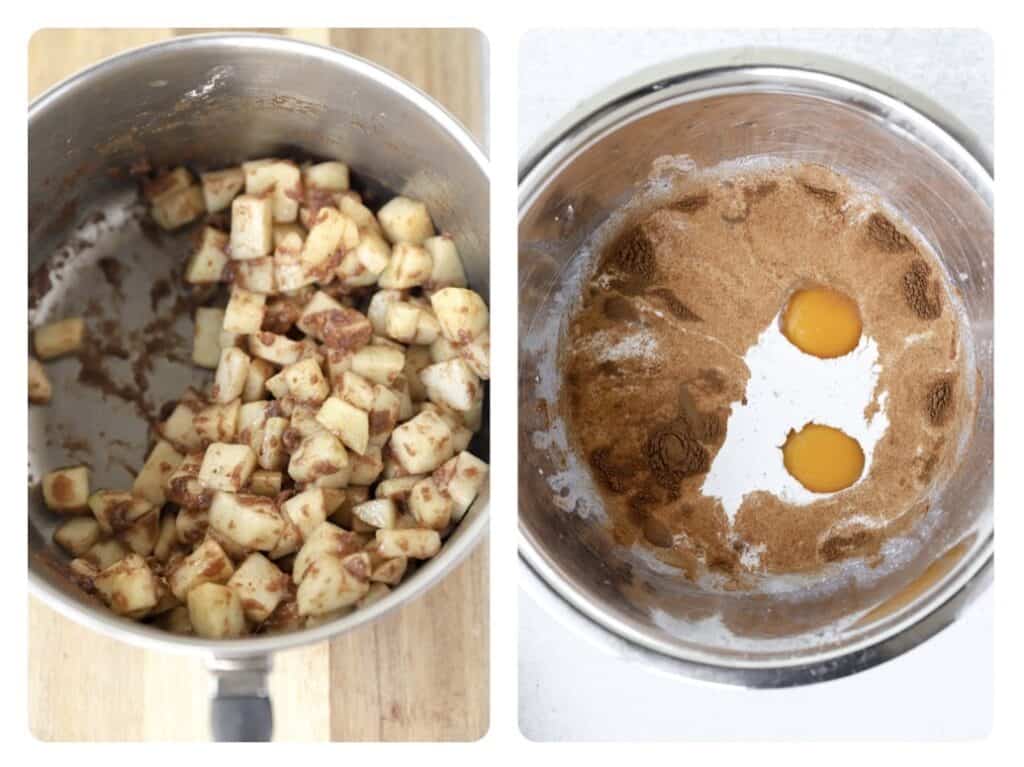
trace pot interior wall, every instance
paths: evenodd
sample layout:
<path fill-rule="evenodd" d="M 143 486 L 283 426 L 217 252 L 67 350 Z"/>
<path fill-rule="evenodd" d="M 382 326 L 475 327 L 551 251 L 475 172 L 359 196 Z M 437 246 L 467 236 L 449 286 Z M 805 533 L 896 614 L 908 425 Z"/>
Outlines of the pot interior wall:
<path fill-rule="evenodd" d="M 712 662 L 770 664 L 821 657 L 886 629 L 884 621 L 856 624 L 860 614 L 909 587 L 944 552 L 973 534 L 959 552 L 963 557 L 991 531 L 992 380 L 992 227 L 990 206 L 954 167 L 900 128 L 857 107 L 809 94 L 749 88 L 687 96 L 651 95 L 622 120 L 595 130 L 580 147 L 555 165 L 548 165 L 520 209 L 520 529 L 547 568 L 581 599 L 669 654 Z M 558 348 L 583 279 L 592 264 L 583 245 L 608 216 L 646 187 L 655 159 L 682 155 L 699 170 L 741 158 L 760 156 L 828 165 L 884 197 L 934 247 L 959 290 L 978 374 L 975 394 L 979 415 L 959 468 L 914 533 L 886 548 L 886 563 L 874 569 L 852 560 L 817 576 L 768 578 L 755 592 L 704 591 L 644 554 L 615 544 L 585 468 L 571 453 L 564 426 L 554 414 L 559 392 Z"/>

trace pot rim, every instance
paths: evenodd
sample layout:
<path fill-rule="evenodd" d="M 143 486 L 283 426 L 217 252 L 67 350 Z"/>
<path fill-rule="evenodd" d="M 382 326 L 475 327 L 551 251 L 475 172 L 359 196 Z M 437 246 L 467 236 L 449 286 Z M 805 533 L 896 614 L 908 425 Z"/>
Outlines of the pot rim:
<path fill-rule="evenodd" d="M 219 658 L 243 658 L 263 655 L 327 640 L 375 620 L 417 597 L 444 579 L 486 536 L 489 518 L 489 488 L 479 497 L 458 527 L 454 538 L 447 541 L 437 556 L 427 562 L 404 584 L 373 604 L 334 621 L 313 628 L 260 637 L 228 640 L 211 640 L 173 634 L 96 609 L 91 609 L 70 598 L 41 577 L 30 567 L 28 573 L 29 591 L 59 613 L 94 631 L 136 646 L 177 653 L 202 654 Z M 376 82 L 415 106 L 438 125 L 463 149 L 485 178 L 489 178 L 486 156 L 482 148 L 461 123 L 433 98 L 398 76 L 371 62 L 342 50 L 279 36 L 251 33 L 205 33 L 162 40 L 116 54 L 79 71 L 46 90 L 31 103 L 28 110 L 29 142 L 33 123 L 51 106 L 77 89 L 85 87 L 99 74 L 118 69 L 130 69 L 141 59 L 172 52 L 183 55 L 197 48 L 251 49 L 268 51 L 276 54 L 312 57 L 339 69 Z"/>
<path fill-rule="evenodd" d="M 903 84 L 843 60 L 795 50 L 750 48 L 724 50 L 683 58 L 643 70 L 609 86 L 568 114 L 537 139 L 519 166 L 519 222 L 547 183 L 573 159 L 616 127 L 672 103 L 728 93 L 773 92 L 799 93 L 851 105 L 892 123 L 912 140 L 923 143 L 958 171 L 990 210 L 993 203 L 992 159 L 978 139 L 951 114 Z M 588 633 L 618 655 L 638 659 L 660 670 L 711 682 L 757 687 L 785 687 L 838 678 L 875 666 L 913 648 L 951 623 L 992 582 L 995 534 L 990 529 L 955 566 L 920 598 L 845 647 L 787 659 L 751 660 L 683 647 L 653 637 L 587 599 L 520 520 L 519 527 L 520 568 L 528 592 L 571 625 Z M 991 517 L 992 497 L 980 517 Z"/>

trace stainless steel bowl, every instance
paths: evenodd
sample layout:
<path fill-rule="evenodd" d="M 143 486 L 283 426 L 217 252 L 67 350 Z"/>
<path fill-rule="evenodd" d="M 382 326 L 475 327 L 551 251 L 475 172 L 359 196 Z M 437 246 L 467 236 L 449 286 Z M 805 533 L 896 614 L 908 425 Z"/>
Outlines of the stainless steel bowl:
<path fill-rule="evenodd" d="M 915 94 L 863 71 L 830 62 L 831 73 L 791 54 L 761 54 L 756 57 L 721 54 L 712 69 L 674 64 L 618 84 L 552 130 L 521 166 L 519 207 L 520 299 L 520 550 L 527 587 L 618 653 L 663 669 L 708 680 L 757 687 L 798 685 L 843 676 L 895 657 L 949 624 L 991 577 L 993 549 L 992 480 L 993 379 L 992 182 L 990 161 L 965 130 Z M 576 252 L 597 227 L 644 186 L 656 157 L 686 154 L 699 169 L 754 154 L 831 166 L 881 193 L 933 245 L 961 294 L 974 366 L 978 371 L 977 417 L 959 466 L 924 519 L 908 536 L 887 549 L 886 564 L 873 569 L 855 561 L 814 577 L 768 579 L 762 588 L 746 592 L 707 592 L 613 542 L 600 507 L 573 506 L 590 482 L 572 456 L 564 426 L 537 402 L 555 403 L 559 392 L 558 345 L 588 265 Z M 570 497 L 556 497 L 547 479 L 558 474 Z"/>
<path fill-rule="evenodd" d="M 145 158 L 153 167 L 184 163 L 200 168 L 222 166 L 254 157 L 281 154 L 344 159 L 374 205 L 399 192 L 425 200 L 439 229 L 453 233 L 472 287 L 486 296 L 489 288 L 489 188 L 484 153 L 457 121 L 427 95 L 376 66 L 340 51 L 271 36 L 228 34 L 179 38 L 118 55 L 78 74 L 43 94 L 29 109 L 30 274 L 46 262 L 51 263 L 50 288 L 29 313 L 30 325 L 111 305 L 124 332 L 140 328 L 165 308 L 149 292 L 158 280 L 180 281 L 180 266 L 190 246 L 188 235 L 155 234 L 133 211 L 135 184 L 124 171 Z M 103 634 L 152 649 L 199 654 L 214 672 L 213 733 L 219 739 L 267 739 L 272 725 L 265 683 L 273 652 L 334 637 L 378 618 L 434 586 L 486 536 L 489 497 L 485 490 L 439 553 L 382 601 L 322 626 L 293 633 L 223 641 L 177 636 L 118 617 L 87 599 L 66 578 L 59 564 L 64 558 L 50 540 L 57 518 L 45 510 L 34 480 L 55 467 L 87 461 L 95 487 L 125 487 L 133 478 L 124 461 L 139 465 L 147 444 L 147 426 L 130 403 L 78 384 L 79 362 L 65 358 L 47 366 L 57 392 L 51 405 L 29 410 L 29 583 L 31 591 L 66 616 Z M 149 379 L 146 399 L 157 404 L 174 399 L 197 374 L 190 366 L 161 358 Z M 121 261 L 120 289 L 105 281 L 98 262 L 108 256 Z M 191 321 L 185 316 L 176 321 L 169 337 L 180 340 L 187 361 Z M 128 362 L 110 361 L 111 376 L 132 381 Z M 489 436 L 486 427 L 473 448 L 486 458 Z M 92 342 L 100 342 L 102 330 L 92 326 Z"/>

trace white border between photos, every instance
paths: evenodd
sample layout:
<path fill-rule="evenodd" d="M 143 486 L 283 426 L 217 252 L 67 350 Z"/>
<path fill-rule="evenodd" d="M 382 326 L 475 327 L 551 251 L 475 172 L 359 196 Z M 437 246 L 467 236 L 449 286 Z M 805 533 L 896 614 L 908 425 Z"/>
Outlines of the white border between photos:
<path fill-rule="evenodd" d="M 466 26 L 480 28 L 489 39 L 492 182 L 492 286 L 491 297 L 493 365 L 492 387 L 491 658 L 491 728 L 481 742 L 468 744 L 221 745 L 216 755 L 257 765 L 280 763 L 280 759 L 401 760 L 449 767 L 512 762 L 618 764 L 624 759 L 733 764 L 844 764 L 874 760 L 883 765 L 918 759 L 939 765 L 974 760 L 1001 765 L 1019 748 L 1021 671 L 1021 576 L 1010 565 L 1000 568 L 996 646 L 995 724 L 990 739 L 975 743 L 844 743 L 532 744 L 519 735 L 517 723 L 516 509 L 517 423 L 516 284 L 517 52 L 520 35 L 531 27 L 591 26 L 612 27 L 889 27 L 948 26 L 985 28 L 995 37 L 996 151 L 1000 179 L 1024 177 L 1019 138 L 1024 128 L 1019 94 L 1024 66 L 1019 28 L 1009 11 L 992 11 L 999 3 L 977 0 L 946 13 L 936 2 L 861 0 L 851 6 L 808 2 L 734 0 L 729 3 L 631 1 L 627 4 L 564 1 L 492 3 L 477 0 L 391 1 L 385 4 L 311 3 L 290 8 L 260 0 L 142 4 L 119 0 L 102 4 L 52 0 L 38 4 L 14 3 L 7 7 L 3 29 L 3 96 L 8 108 L 2 127 L 3 145 L 10 147 L 0 209 L 12 216 L 2 281 L 13 294 L 2 302 L 3 323 L 14 335 L 14 375 L 1 377 L 4 397 L 16 413 L 2 455 L 4 487 L 19 488 L 24 475 L 26 424 L 23 414 L 26 344 L 24 332 L 26 227 L 26 125 L 27 42 L 33 30 L 46 27 L 215 27 L 241 23 L 255 27 L 369 27 Z M 1024 289 L 1024 242 L 1017 223 L 1022 193 L 1007 183 L 998 190 L 996 313 L 998 317 L 996 499 L 1001 540 L 1016 541 L 1024 532 L 1012 478 L 1019 475 L 1017 433 L 1021 427 L 1024 353 L 1017 352 L 1016 330 L 1024 328 L 1024 302 L 1016 296 L 1015 285 Z M 0 720 L 12 765 L 35 760 L 72 761 L 78 767 L 130 760 L 156 766 L 210 758 L 209 744 L 175 746 L 42 744 L 32 739 L 27 729 L 26 611 L 20 489 L 6 510 L 15 543 L 3 562 L 7 597 L 14 606 L 2 642 L 8 682 Z"/>

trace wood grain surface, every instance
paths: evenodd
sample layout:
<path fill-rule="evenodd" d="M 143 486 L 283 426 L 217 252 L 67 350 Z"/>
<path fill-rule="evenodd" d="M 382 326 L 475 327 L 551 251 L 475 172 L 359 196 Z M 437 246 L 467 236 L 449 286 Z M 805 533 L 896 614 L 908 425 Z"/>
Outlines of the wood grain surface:
<path fill-rule="evenodd" d="M 270 684 L 275 712 L 275 739 L 307 741 L 469 741 L 481 737 L 488 729 L 488 560 L 486 543 L 424 597 L 372 624 L 333 641 L 277 654 Z M 86 630 L 29 598 L 29 724 L 36 737 L 47 740 L 76 741 L 207 740 L 208 679 L 200 659 L 141 650 Z M 276 29 L 261 30 L 345 49 L 390 69 L 438 99 L 480 139 L 484 128 L 483 38 L 473 30 Z M 29 94 L 31 98 L 65 77 L 111 54 L 161 39 L 203 30 L 164 29 L 120 30 L 41 30 L 29 43 Z"/>

